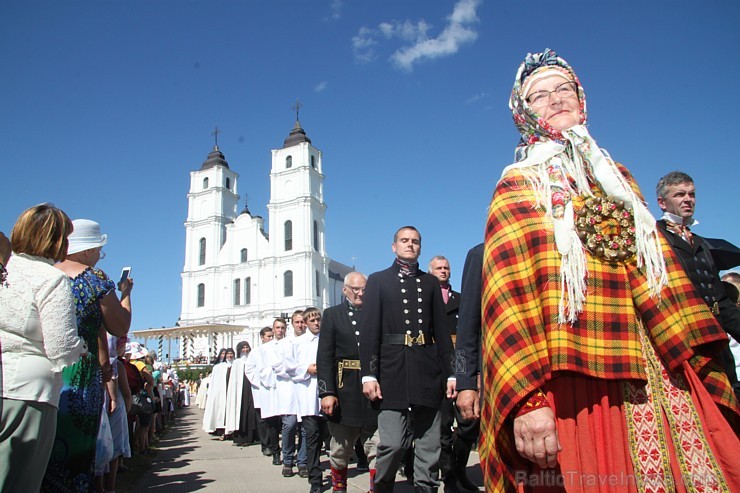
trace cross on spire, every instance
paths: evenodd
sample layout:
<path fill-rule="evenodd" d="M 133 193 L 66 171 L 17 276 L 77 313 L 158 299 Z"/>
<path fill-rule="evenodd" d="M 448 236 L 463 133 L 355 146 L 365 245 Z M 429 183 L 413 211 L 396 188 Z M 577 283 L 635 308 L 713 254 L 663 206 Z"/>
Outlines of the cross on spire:
<path fill-rule="evenodd" d="M 215 126 L 215 128 L 213 132 L 211 132 L 211 135 L 213 135 L 215 140 L 215 147 L 218 148 L 218 136 L 221 132 L 218 127 L 219 126 Z"/>
<path fill-rule="evenodd" d="M 299 112 L 301 107 L 303 107 L 303 106 L 298 99 L 296 99 L 296 103 L 291 107 L 296 111 L 296 120 L 298 123 L 299 119 Z"/>

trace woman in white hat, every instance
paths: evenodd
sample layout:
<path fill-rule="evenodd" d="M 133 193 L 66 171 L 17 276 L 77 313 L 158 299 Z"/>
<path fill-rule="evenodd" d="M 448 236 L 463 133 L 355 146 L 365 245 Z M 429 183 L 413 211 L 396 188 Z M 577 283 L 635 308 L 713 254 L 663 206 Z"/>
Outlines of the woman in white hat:
<path fill-rule="evenodd" d="M 134 283 L 130 278 L 120 283 L 121 299 L 116 296 L 114 282 L 101 270 L 95 267 L 98 261 L 105 257 L 101 249 L 107 242 L 107 235 L 101 233 L 100 226 L 97 222 L 85 219 L 73 220 L 74 230 L 70 236 L 66 259 L 55 266 L 70 278 L 74 296 L 78 329 L 78 333 L 87 343 L 90 353 L 63 371 L 63 386 L 58 417 L 54 449 L 45 474 L 42 490 L 58 492 L 94 491 L 95 444 L 101 417 L 104 392 L 102 373 L 103 366 L 109 373 L 110 367 L 107 351 L 107 332 L 118 337 L 127 335 L 131 320 L 131 301 L 129 297 Z"/>

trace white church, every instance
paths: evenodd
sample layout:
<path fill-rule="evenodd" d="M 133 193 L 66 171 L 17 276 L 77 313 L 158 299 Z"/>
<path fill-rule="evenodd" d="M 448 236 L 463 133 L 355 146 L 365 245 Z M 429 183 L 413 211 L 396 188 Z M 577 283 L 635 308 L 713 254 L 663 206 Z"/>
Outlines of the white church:
<path fill-rule="evenodd" d="M 234 347 L 239 341 L 246 340 L 254 347 L 258 344 L 260 328 L 271 324 L 276 317 L 289 318 L 294 311 L 312 306 L 324 309 L 341 301 L 343 277 L 353 269 L 329 258 L 327 254 L 322 152 L 314 146 L 297 120 L 281 148 L 272 150 L 267 226 L 263 217 L 253 215 L 246 206 L 239 212 L 238 173 L 231 169 L 217 143 L 199 169 L 190 173 L 184 268 L 182 274 L 182 307 L 177 329 L 158 335 L 161 349 L 163 337 L 180 339 L 180 357 L 187 360 L 195 356 L 211 357 L 221 347 Z"/>

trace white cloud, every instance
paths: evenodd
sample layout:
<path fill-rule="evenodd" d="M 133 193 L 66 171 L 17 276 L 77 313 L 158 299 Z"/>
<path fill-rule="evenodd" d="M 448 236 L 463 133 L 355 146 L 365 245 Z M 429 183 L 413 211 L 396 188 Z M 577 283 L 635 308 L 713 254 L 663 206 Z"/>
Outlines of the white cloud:
<path fill-rule="evenodd" d="M 447 18 L 447 24 L 437 37 L 428 37 L 432 26 L 422 19 L 416 22 L 407 20 L 403 22 L 396 21 L 380 23 L 377 28 L 362 27 L 352 39 L 356 60 L 362 62 L 370 62 L 376 58 L 375 48 L 378 44 L 377 38 L 384 38 L 388 40 L 399 39 L 412 44 L 396 50 L 390 57 L 391 62 L 398 68 L 409 71 L 413 69 L 414 64 L 427 59 L 434 59 L 452 55 L 458 52 L 462 45 L 471 43 L 477 39 L 478 34 L 470 25 L 479 22 L 475 11 L 483 0 L 458 0 L 453 9 L 452 13 Z"/>
<path fill-rule="evenodd" d="M 327 87 L 328 83 L 327 81 L 321 81 L 321 82 L 317 84 L 314 88 L 314 91 L 317 93 L 324 91 Z"/>
<path fill-rule="evenodd" d="M 341 18 L 342 4 L 342 0 L 332 0 L 330 6 L 331 15 L 331 19 L 335 20 L 339 20 Z"/>
<path fill-rule="evenodd" d="M 360 62 L 366 63 L 371 61 L 376 57 L 374 47 L 377 43 L 374 38 L 375 32 L 371 29 L 364 27 L 362 27 L 352 39 L 353 49 L 355 53 L 355 59 Z"/>
<path fill-rule="evenodd" d="M 472 104 L 480 100 L 488 97 L 490 95 L 486 92 L 481 92 L 469 98 L 465 101 L 465 104 L 468 105 Z"/>

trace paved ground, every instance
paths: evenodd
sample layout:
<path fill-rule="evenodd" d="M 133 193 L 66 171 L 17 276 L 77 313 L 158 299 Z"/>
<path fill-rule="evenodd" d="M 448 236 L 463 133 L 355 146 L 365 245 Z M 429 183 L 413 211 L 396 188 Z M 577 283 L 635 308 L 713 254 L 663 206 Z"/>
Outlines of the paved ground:
<path fill-rule="evenodd" d="M 178 419 L 159 443 L 159 452 L 153 460 L 151 469 L 135 481 L 124 474 L 119 479 L 127 484 L 125 489 L 138 492 L 145 489 L 161 488 L 166 492 L 217 491 L 221 493 L 230 492 L 259 492 L 306 493 L 310 490 L 307 480 L 299 477 L 285 478 L 281 476 L 281 467 L 272 465 L 271 459 L 262 455 L 259 446 L 235 447 L 229 442 L 222 442 L 201 430 L 201 425 L 203 411 L 194 406 L 178 410 Z M 348 493 L 360 493 L 368 490 L 369 473 L 357 473 L 351 464 L 349 474 Z M 471 455 L 468 470 L 469 477 L 478 484 L 482 484 L 477 455 L 474 451 Z M 399 476 L 395 490 L 399 493 L 408 493 L 414 490 Z M 322 466 L 328 475 L 329 466 L 327 457 L 322 456 Z M 330 481 L 326 478 L 324 491 L 330 491 Z"/>

